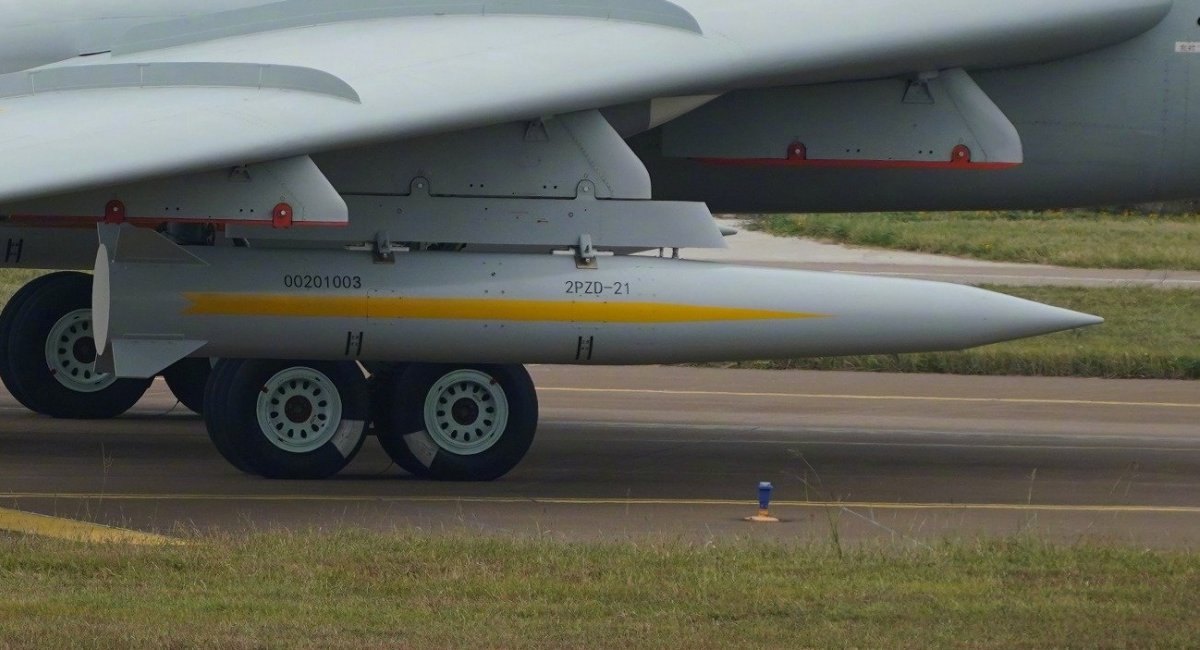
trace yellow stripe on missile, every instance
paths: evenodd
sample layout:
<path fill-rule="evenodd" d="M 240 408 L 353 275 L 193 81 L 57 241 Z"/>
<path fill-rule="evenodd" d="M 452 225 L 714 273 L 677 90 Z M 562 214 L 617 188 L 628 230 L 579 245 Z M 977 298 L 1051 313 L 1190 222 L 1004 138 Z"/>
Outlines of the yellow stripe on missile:
<path fill-rule="evenodd" d="M 302 296 L 283 294 L 188 293 L 184 296 L 192 304 L 184 311 L 186 315 L 284 317 L 502 321 L 525 322 L 597 322 L 638 324 L 811 319 L 830 317 L 824 314 L 727 307 L 638 302 L 588 302 L 486 298 L 433 298 L 349 296 Z"/>

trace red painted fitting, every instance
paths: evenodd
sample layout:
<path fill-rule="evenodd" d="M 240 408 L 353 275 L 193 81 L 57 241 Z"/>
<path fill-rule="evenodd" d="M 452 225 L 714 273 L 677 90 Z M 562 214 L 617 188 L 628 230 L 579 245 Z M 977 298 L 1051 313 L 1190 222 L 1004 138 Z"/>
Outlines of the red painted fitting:
<path fill-rule="evenodd" d="M 125 222 L 126 218 L 126 208 L 123 202 L 119 200 L 111 200 L 106 206 L 103 219 L 103 223 L 114 224 L 119 224 Z"/>
<path fill-rule="evenodd" d="M 275 229 L 283 229 L 290 228 L 293 224 L 293 217 L 294 213 L 291 204 L 284 203 L 280 203 L 273 209 L 272 224 Z"/>
<path fill-rule="evenodd" d="M 971 164 L 971 150 L 966 145 L 958 145 L 952 150 L 951 161 L 954 164 Z"/>

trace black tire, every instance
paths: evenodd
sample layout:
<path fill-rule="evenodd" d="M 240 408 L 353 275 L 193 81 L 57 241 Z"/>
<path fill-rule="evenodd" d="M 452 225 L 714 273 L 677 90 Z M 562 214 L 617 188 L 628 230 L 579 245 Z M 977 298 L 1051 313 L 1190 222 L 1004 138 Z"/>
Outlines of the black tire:
<path fill-rule="evenodd" d="M 399 366 L 393 371 L 375 371 L 369 379 L 371 394 L 372 434 L 382 439 L 392 437 L 389 433 L 396 425 L 393 420 L 396 402 L 394 394 L 396 383 L 408 366 Z M 389 457 L 403 470 L 419 478 L 431 478 L 429 468 L 416 458 L 403 441 L 394 454 L 388 447 L 389 442 L 384 444 Z"/>
<path fill-rule="evenodd" d="M 394 383 L 399 376 L 407 368 L 409 364 L 381 364 L 377 363 L 365 366 L 369 374 L 368 381 L 371 411 L 371 421 L 369 425 L 368 435 L 375 435 L 377 428 L 389 426 L 391 417 L 391 393 Z"/>
<path fill-rule="evenodd" d="M 80 273 L 61 273 L 38 285 L 24 300 L 13 319 L 7 345 L 10 379 L 28 408 L 43 415 L 71 419 L 108 419 L 124 413 L 136 403 L 150 386 L 152 379 L 118 379 L 98 390 L 85 391 L 67 386 L 56 377 L 62 368 L 53 368 L 47 357 L 47 343 L 52 330 L 61 319 L 75 311 L 91 309 L 91 276 Z M 86 331 L 90 328 L 90 319 L 81 323 L 82 332 L 71 350 L 63 349 L 76 363 L 69 372 L 92 378 L 88 355 L 94 360 L 94 342 Z"/>
<path fill-rule="evenodd" d="M 27 298 L 39 287 L 45 283 L 54 281 L 55 277 L 69 272 L 60 272 L 37 277 L 24 285 L 9 299 L 0 314 L 0 380 L 12 396 L 23 406 L 32 410 L 19 387 L 12 377 L 8 355 L 8 341 L 16 315 Z"/>
<path fill-rule="evenodd" d="M 205 392 L 208 379 L 212 371 L 212 364 L 208 358 L 186 358 L 177 362 L 162 372 L 162 376 L 172 393 L 185 407 L 198 414 L 203 414 Z"/>
<path fill-rule="evenodd" d="M 209 438 L 220 455 L 237 469 L 245 473 L 257 475 L 257 471 L 243 454 L 240 447 L 232 443 L 232 434 L 236 433 L 220 425 L 225 417 L 222 411 L 225 404 L 224 391 L 228 390 L 229 375 L 240 367 L 240 360 L 222 359 L 213 366 L 206 383 L 204 400 L 205 408 L 203 414 Z"/>
<path fill-rule="evenodd" d="M 331 476 L 342 470 L 361 449 L 369 416 L 369 399 L 366 381 L 357 365 L 351 362 L 302 362 L 267 360 L 221 360 L 215 368 L 206 392 L 206 426 L 219 451 L 237 467 L 273 479 L 319 479 Z M 275 403 L 261 402 L 267 422 L 275 422 L 278 429 L 267 430 L 259 421 L 260 399 L 273 399 L 282 395 Z M 341 416 L 335 421 L 323 418 L 339 401 Z M 328 401 L 326 389 L 337 392 L 338 402 Z M 296 373 L 297 377 L 288 379 L 286 373 Z"/>
<path fill-rule="evenodd" d="M 419 477 L 451 481 L 490 481 L 504 476 L 522 460 L 532 445 L 538 422 L 538 406 L 535 388 L 527 371 L 520 365 L 413 364 L 394 381 L 390 405 L 390 426 L 380 427 L 376 433 L 384 449 L 397 464 Z M 487 420 L 489 399 L 503 398 L 507 405 L 505 423 Z M 426 414 L 427 397 L 432 400 L 430 414 Z M 445 405 L 444 411 L 436 408 L 437 401 Z M 430 430 L 439 428 L 443 433 L 433 434 Z"/>

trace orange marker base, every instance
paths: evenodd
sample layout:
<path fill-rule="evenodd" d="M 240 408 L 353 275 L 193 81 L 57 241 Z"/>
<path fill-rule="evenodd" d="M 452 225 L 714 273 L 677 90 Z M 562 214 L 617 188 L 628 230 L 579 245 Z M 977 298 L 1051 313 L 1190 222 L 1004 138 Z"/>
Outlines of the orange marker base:
<path fill-rule="evenodd" d="M 755 523 L 780 523 L 779 519 L 774 517 L 769 514 L 768 510 L 764 509 L 760 509 L 757 515 L 744 518 L 745 521 Z"/>

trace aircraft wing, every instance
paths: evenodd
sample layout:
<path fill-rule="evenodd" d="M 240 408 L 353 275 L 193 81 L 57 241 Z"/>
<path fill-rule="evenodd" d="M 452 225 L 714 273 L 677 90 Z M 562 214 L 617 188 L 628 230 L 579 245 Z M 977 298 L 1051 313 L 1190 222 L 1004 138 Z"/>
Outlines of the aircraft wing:
<path fill-rule="evenodd" d="M 1159 22 L 1171 5 L 1170 0 L 830 0 L 678 0 L 351 0 L 335 3 L 307 0 L 285 0 L 271 5 L 137 27 L 113 45 L 112 51 L 0 77 L 0 202 L 302 155 L 357 144 L 406 138 L 659 98 L 724 92 L 735 88 L 877 78 L 952 68 L 977 68 L 1028 63 L 1096 49 L 1132 37 Z"/>

